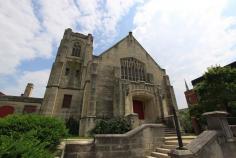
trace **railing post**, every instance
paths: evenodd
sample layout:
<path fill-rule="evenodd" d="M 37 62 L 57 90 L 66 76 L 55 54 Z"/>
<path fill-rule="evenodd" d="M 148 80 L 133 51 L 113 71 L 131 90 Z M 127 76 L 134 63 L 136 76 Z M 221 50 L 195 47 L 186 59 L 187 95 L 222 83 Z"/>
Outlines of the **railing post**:
<path fill-rule="evenodd" d="M 214 111 L 210 112 L 207 112 L 203 114 L 204 117 L 205 115 L 207 119 L 208 129 L 211 130 L 216 130 L 220 132 L 220 133 L 224 135 L 227 141 L 234 141 L 232 132 L 229 125 L 226 117 L 228 114 L 227 112 L 223 111 Z"/>
<path fill-rule="evenodd" d="M 174 119 L 175 127 L 178 140 L 178 145 L 180 146 L 176 149 L 181 150 L 186 150 L 183 146 L 182 138 L 181 134 L 178 120 L 175 108 L 173 107 L 172 107 Z"/>

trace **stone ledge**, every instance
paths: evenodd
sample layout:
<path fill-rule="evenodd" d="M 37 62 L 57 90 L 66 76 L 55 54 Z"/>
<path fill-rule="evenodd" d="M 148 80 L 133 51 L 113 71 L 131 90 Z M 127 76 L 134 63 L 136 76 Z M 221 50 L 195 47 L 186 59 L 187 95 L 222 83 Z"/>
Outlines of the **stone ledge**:
<path fill-rule="evenodd" d="M 78 139 L 74 138 L 76 139 L 63 139 L 62 141 L 66 144 L 77 144 L 82 145 L 93 144 L 94 143 L 94 139 Z"/>
<path fill-rule="evenodd" d="M 228 115 L 228 114 L 230 114 L 225 111 L 214 111 L 210 112 L 207 112 L 203 113 L 203 116 L 210 117 L 224 117 Z"/>
<path fill-rule="evenodd" d="M 205 131 L 202 133 L 190 143 L 186 146 L 188 150 L 189 150 L 193 153 L 196 153 L 206 146 L 206 145 L 212 143 L 215 139 L 216 141 L 216 139 L 218 132 L 216 131 L 211 130 L 213 131 L 208 130 L 210 131 Z"/>
<path fill-rule="evenodd" d="M 39 103 L 41 104 L 43 100 L 43 98 L 26 97 L 22 96 L 10 96 L 6 95 L 8 96 L 2 96 L 0 97 L 0 101 L 11 101 L 22 102 L 35 103 Z"/>
<path fill-rule="evenodd" d="M 186 146 L 187 150 L 179 150 L 173 149 L 170 151 L 170 155 L 173 157 L 178 158 L 178 157 L 185 158 L 190 158 L 194 157 L 202 150 L 208 145 L 212 143 L 217 140 L 217 138 L 218 132 L 213 130 L 207 130 L 209 131 L 205 131 L 202 133 L 195 139 L 189 144 Z"/>
<path fill-rule="evenodd" d="M 116 138 L 122 138 L 129 137 L 137 133 L 145 128 L 150 127 L 157 127 L 155 128 L 160 127 L 164 127 L 164 125 L 162 124 L 144 124 L 126 133 L 122 134 L 97 134 L 96 133 L 95 138 L 104 138 L 102 137 L 107 138 L 111 137 Z"/>

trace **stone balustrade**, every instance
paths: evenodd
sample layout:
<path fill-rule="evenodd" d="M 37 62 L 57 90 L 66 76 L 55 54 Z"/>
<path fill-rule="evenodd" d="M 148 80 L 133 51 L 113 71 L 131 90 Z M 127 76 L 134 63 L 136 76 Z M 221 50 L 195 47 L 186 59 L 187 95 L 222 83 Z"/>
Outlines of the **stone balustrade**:
<path fill-rule="evenodd" d="M 171 150 L 170 154 L 171 158 L 231 158 L 236 157 L 236 146 L 234 138 L 231 130 L 229 125 L 228 124 L 226 117 L 229 114 L 223 111 L 212 111 L 214 112 L 209 112 L 202 114 L 207 117 L 208 130 L 205 131 L 199 135 L 199 136 L 186 146 L 186 150 L 177 150 L 175 149 Z"/>
<path fill-rule="evenodd" d="M 105 134 L 95 135 L 94 142 L 91 142 L 83 144 L 75 141 L 73 142 L 67 142 L 65 146 L 64 154 L 64 158 L 142 158 L 146 155 L 149 155 L 155 148 L 163 143 L 164 139 L 163 140 L 164 134 L 164 126 L 161 124 L 144 124 L 124 134 Z"/>

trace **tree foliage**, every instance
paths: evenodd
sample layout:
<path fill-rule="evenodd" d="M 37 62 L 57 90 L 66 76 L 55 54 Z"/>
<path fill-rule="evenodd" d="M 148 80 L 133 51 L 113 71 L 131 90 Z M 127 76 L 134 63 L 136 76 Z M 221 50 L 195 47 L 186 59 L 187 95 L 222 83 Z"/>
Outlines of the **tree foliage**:
<path fill-rule="evenodd" d="M 205 73 L 203 77 L 204 77 L 203 81 L 198 84 L 197 85 L 195 89 L 197 91 L 199 98 L 199 104 L 204 108 L 203 111 L 221 110 L 225 110 L 231 113 L 231 109 L 229 105 L 229 103 L 236 100 L 236 70 L 235 68 L 225 67 L 216 66 L 208 69 L 209 70 Z"/>
<path fill-rule="evenodd" d="M 185 109 L 183 110 L 179 110 L 179 119 L 182 126 L 182 127 L 186 133 L 191 133 L 193 132 L 191 120 L 191 117 L 189 113 L 189 109 Z"/>

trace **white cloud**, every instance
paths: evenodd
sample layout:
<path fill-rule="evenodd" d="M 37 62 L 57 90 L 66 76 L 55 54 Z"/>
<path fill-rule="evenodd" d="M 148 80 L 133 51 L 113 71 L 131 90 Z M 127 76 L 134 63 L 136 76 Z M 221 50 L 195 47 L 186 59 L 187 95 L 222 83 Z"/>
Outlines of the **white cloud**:
<path fill-rule="evenodd" d="M 51 52 L 51 41 L 46 34 L 42 33 L 37 35 L 40 30 L 39 23 L 35 17 L 33 10 L 29 1 L 0 1 L 0 28 L 1 26 L 0 32 L 1 36 L 0 41 L 0 57 L 1 55 L 0 62 L 1 66 L 0 67 L 0 75 L 11 74 L 15 72 L 15 68 L 24 60 L 28 60 L 37 57 L 49 57 Z"/>
<path fill-rule="evenodd" d="M 224 17 L 222 14 L 227 4 L 227 0 L 210 1 L 200 0 L 180 0 L 176 1 L 166 0 L 150 0 L 138 9 L 133 21 L 135 26 L 134 33 L 135 35 L 154 58 L 159 62 L 162 67 L 166 69 L 174 86 L 179 107 L 186 107 L 186 102 L 183 93 L 185 89 L 184 82 L 184 78 L 190 81 L 203 74 L 207 67 L 217 64 L 226 64 L 235 59 L 236 51 L 231 49 L 236 43 L 236 29 L 230 29 L 231 26 L 236 24 L 236 17 Z"/>
<path fill-rule="evenodd" d="M 76 2 L 73 0 L 56 0 L 50 1 L 46 0 L 34 1 L 33 2 L 26 0 L 18 2 L 18 1 L 0 1 L 0 32 L 1 36 L 0 43 L 0 56 L 5 58 L 0 58 L 0 62 L 2 66 L 0 66 L 0 75 L 6 75 L 13 74 L 18 66 L 25 60 L 31 60 L 39 57 L 44 58 L 52 57 L 52 43 L 55 42 L 58 44 L 63 35 L 65 28 L 71 27 L 76 32 L 76 26 L 79 25 L 79 29 L 84 33 L 93 33 L 98 32 L 102 35 L 99 39 L 103 38 L 104 39 L 113 39 L 116 34 L 116 28 L 119 21 L 129 10 L 134 5 L 134 1 L 130 0 L 105 1 L 99 0 L 92 0 L 88 2 L 87 0 L 79 0 Z M 100 43 L 98 39 L 97 46 Z"/>
<path fill-rule="evenodd" d="M 47 82 L 49 77 L 50 71 L 49 69 L 45 69 L 47 70 L 31 71 L 26 71 L 24 72 L 20 75 L 15 76 L 17 79 L 16 84 L 12 85 L 9 86 L 2 90 L 4 91 L 1 91 L 8 95 L 13 95 L 20 96 L 20 94 L 24 93 L 25 88 L 28 82 L 29 83 L 33 83 L 34 85 L 33 91 L 32 93 L 32 97 L 43 97 L 46 87 Z"/>
<path fill-rule="evenodd" d="M 34 1 L 27 0 L 17 1 L 10 0 L 6 1 L 0 1 L 0 32 L 1 36 L 0 41 L 0 74 L 1 80 L 6 76 L 12 76 L 12 79 L 19 72 L 24 71 L 16 68 L 26 60 L 32 60 L 38 58 L 48 58 L 52 57 L 53 44 L 59 45 L 59 42 L 63 35 L 65 29 L 69 27 L 76 31 L 82 31 L 82 33 L 98 33 L 100 36 L 96 42 L 96 46 L 102 46 L 109 41 L 112 41 L 116 34 L 116 27 L 121 19 L 135 3 L 133 0 L 121 0 L 113 1 L 109 0 L 105 1 L 101 0 L 93 0 L 89 1 L 85 0 L 49 0 L 51 1 L 45 0 Z M 25 83 L 19 82 L 15 89 L 19 88 L 19 84 L 23 84 L 25 87 Z M 14 87 L 3 85 L 13 91 Z M 37 92 L 37 94 L 44 94 L 41 92 Z M 78 24 L 80 26 L 78 30 L 77 29 Z M 39 73 L 37 71 L 30 73 Z M 107 42 L 101 42 L 105 40 Z M 1 84 L 0 87 L 4 87 Z M 24 74 L 22 77 L 27 75 Z"/>
<path fill-rule="evenodd" d="M 230 48 L 236 43 L 236 31 L 232 29 L 231 25 L 236 24 L 236 17 L 225 17 L 221 15 L 227 4 L 227 0 L 220 0 L 216 1 L 210 0 L 180 0 L 176 1 L 168 0 L 148 0 L 150 1 L 118 0 L 114 1 L 110 0 L 75 0 L 42 0 L 31 2 L 26 0 L 20 1 L 12 1 L 0 1 L 0 32 L 1 36 L 0 43 L 0 76 L 10 75 L 14 76 L 16 72 L 25 72 L 20 77 L 22 81 L 17 83 L 16 89 L 18 89 L 20 84 L 24 87 L 30 78 L 28 73 L 44 73 L 39 71 L 33 72 L 26 72 L 17 68 L 23 61 L 38 58 L 48 58 L 52 56 L 52 44 L 54 41 L 58 45 L 65 28 L 71 27 L 75 31 L 81 31 L 84 33 L 95 33 L 99 36 L 95 42 L 95 47 L 100 47 L 112 41 L 117 32 L 117 27 L 122 18 L 129 12 L 131 8 L 137 4 L 142 3 L 139 7 L 135 15 L 133 22 L 135 26 L 134 33 L 137 38 L 158 62 L 162 67 L 166 69 L 175 87 L 178 102 L 181 108 L 186 103 L 183 95 L 184 87 L 184 78 L 189 81 L 201 75 L 205 70 L 207 66 L 218 64 L 226 64 L 234 58 L 235 50 Z M 10 87 L 12 94 L 14 91 L 14 86 Z M 35 93 L 37 94 L 43 94 L 42 90 Z M 42 87 L 46 87 L 46 82 L 43 83 Z M 40 83 L 36 79 L 35 82 Z"/>
<path fill-rule="evenodd" d="M 50 35 L 58 42 L 61 38 L 63 34 L 65 28 L 71 27 L 75 31 L 79 31 L 85 34 L 92 33 L 92 34 L 97 33 L 100 37 L 94 39 L 100 39 L 95 41 L 96 45 L 94 46 L 102 46 L 106 43 L 111 42 L 116 35 L 117 30 L 117 26 L 119 22 L 136 2 L 133 0 L 119 0 L 113 1 L 109 0 L 103 1 L 105 0 L 89 0 L 91 1 L 83 0 L 69 0 L 65 1 L 65 0 L 48 1 L 44 0 L 40 0 L 40 12 L 42 16 L 43 20 L 42 24 Z M 106 39 L 106 42 L 103 43 L 101 39 Z"/>
<path fill-rule="evenodd" d="M 95 48 L 98 47 L 104 47 L 104 45 L 111 44 L 111 43 L 117 34 L 117 26 L 120 21 L 130 10 L 135 4 L 139 3 L 139 1 L 131 0 L 115 0 L 117 1 L 109 0 L 104 1 L 102 0 L 92 0 L 88 2 L 87 0 L 77 0 L 77 4 L 79 9 L 81 13 L 81 17 L 78 21 L 78 23 L 82 32 L 87 33 L 98 33 L 96 34 L 100 36 L 96 38 L 95 39 Z"/>
<path fill-rule="evenodd" d="M 39 11 L 41 16 L 42 16 L 42 23 L 43 27 L 47 30 L 47 32 L 52 38 L 58 42 L 61 39 L 65 29 L 70 27 L 74 29 L 75 29 L 76 25 L 76 23 L 80 18 L 80 12 L 76 6 L 73 0 L 54 0 L 50 1 L 46 0 L 40 0 L 39 3 L 40 7 Z"/>
<path fill-rule="evenodd" d="M 109 34 L 110 33 L 114 34 L 115 33 L 117 24 L 120 20 L 129 10 L 135 3 L 135 1 L 131 0 L 115 0 L 117 1 L 111 0 L 107 0 L 106 6 L 107 12 L 105 15 L 106 19 L 105 17 L 103 21 L 105 24 L 105 30 L 107 30 Z"/>

